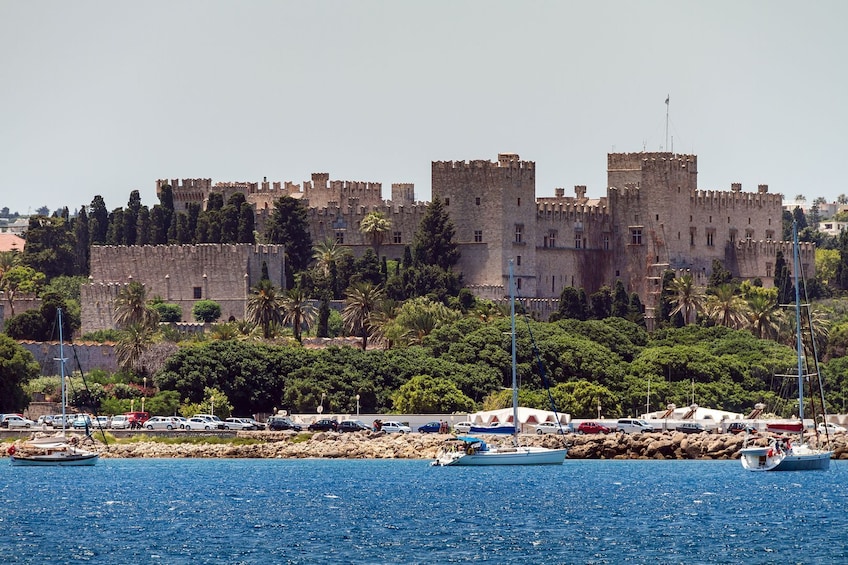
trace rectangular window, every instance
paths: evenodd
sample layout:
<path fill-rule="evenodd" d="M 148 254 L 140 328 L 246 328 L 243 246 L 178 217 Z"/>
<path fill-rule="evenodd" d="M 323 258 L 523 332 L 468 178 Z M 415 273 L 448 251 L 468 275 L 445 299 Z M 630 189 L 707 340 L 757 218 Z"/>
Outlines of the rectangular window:
<path fill-rule="evenodd" d="M 336 231 L 335 234 L 335 242 L 338 244 L 344 244 L 344 232 L 340 231 Z"/>
<path fill-rule="evenodd" d="M 690 245 L 694 246 L 695 242 L 695 233 L 694 231 L 690 231 Z"/>
<path fill-rule="evenodd" d="M 768 277 L 772 277 L 773 275 L 773 265 L 770 263 L 766 263 L 766 276 Z"/>
<path fill-rule="evenodd" d="M 603 246 L 604 250 L 609 250 L 609 236 L 608 234 L 604 234 L 603 237 Z"/>
<path fill-rule="evenodd" d="M 475 230 L 474 233 L 474 242 L 477 243 L 481 243 L 483 240 L 482 230 Z"/>
<path fill-rule="evenodd" d="M 522 243 L 523 241 L 523 224 L 515 224 L 515 237 L 514 242 L 517 243 Z"/>
<path fill-rule="evenodd" d="M 582 235 L 579 231 L 575 236 L 575 243 L 574 245 L 575 249 L 580 249 L 582 245 Z"/>
<path fill-rule="evenodd" d="M 521 198 L 519 198 L 521 197 L 517 198 L 517 206 L 520 207 L 521 205 Z"/>
<path fill-rule="evenodd" d="M 631 245 L 642 245 L 642 228 L 631 228 Z"/>
<path fill-rule="evenodd" d="M 396 232 L 393 232 L 393 243 L 398 244 L 402 243 L 402 232 L 398 231 L 394 231 Z"/>
<path fill-rule="evenodd" d="M 516 264 L 517 266 L 521 266 L 521 257 L 519 254 L 516 258 Z"/>
<path fill-rule="evenodd" d="M 444 199 L 444 202 L 445 206 L 449 206 L 450 204 L 450 198 L 448 197 Z"/>
<path fill-rule="evenodd" d="M 774 240 L 774 231 L 772 230 L 767 230 L 766 233 L 766 241 L 771 242 Z"/>
<path fill-rule="evenodd" d="M 706 235 L 707 245 L 709 247 L 713 247 L 714 245 L 714 233 L 710 232 L 709 231 Z"/>
<path fill-rule="evenodd" d="M 556 247 L 556 237 L 557 233 L 555 230 L 551 230 L 548 235 L 548 238 L 549 246 L 553 248 Z"/>
<path fill-rule="evenodd" d="M 754 238 L 754 234 L 753 230 L 748 229 L 750 230 L 746 230 L 745 238 L 747 242 L 751 242 Z"/>
<path fill-rule="evenodd" d="M 201 299 L 202 297 L 202 288 L 198 286 L 199 287 L 193 287 L 193 293 L 194 299 Z"/>
<path fill-rule="evenodd" d="M 520 290 L 522 285 L 521 284 L 521 278 L 517 278 L 516 281 L 517 289 Z"/>
<path fill-rule="evenodd" d="M 475 202 L 478 207 L 481 203 L 481 199 L 480 197 L 476 197 Z"/>

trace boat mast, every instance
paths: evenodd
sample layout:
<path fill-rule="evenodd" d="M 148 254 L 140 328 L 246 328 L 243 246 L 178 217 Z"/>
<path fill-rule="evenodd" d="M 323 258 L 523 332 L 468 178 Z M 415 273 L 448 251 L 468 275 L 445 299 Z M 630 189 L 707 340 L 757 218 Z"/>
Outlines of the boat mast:
<path fill-rule="evenodd" d="M 799 284 L 800 272 L 799 245 L 797 226 L 797 222 L 793 221 L 793 263 L 796 311 L 796 341 L 798 378 L 799 418 L 801 422 L 803 431 L 804 411 L 803 372 L 803 351 L 801 321 L 800 282 Z"/>
<path fill-rule="evenodd" d="M 515 291 L 513 267 L 513 260 L 509 259 L 509 266 L 510 305 L 511 325 L 511 351 L 512 385 L 513 417 L 513 424 L 514 430 L 513 439 L 514 445 L 518 444 L 519 423 L 518 416 L 518 392 L 516 372 L 517 357 L 516 354 L 516 337 L 515 314 Z"/>
<path fill-rule="evenodd" d="M 65 370 L 65 361 L 63 349 L 63 338 L 62 315 L 61 308 L 57 308 L 58 331 L 60 343 L 59 344 L 59 356 L 61 380 L 61 391 L 62 413 L 62 435 L 65 436 L 65 429 L 67 425 L 66 418 L 66 395 Z"/>

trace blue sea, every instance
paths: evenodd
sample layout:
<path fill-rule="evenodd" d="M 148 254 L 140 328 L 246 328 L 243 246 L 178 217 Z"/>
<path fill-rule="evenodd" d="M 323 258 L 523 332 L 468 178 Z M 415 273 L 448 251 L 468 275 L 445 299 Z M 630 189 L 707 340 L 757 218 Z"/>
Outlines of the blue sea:
<path fill-rule="evenodd" d="M 749 473 L 736 461 L 626 461 L 568 460 L 560 467 L 430 467 L 428 461 L 390 460 L 213 460 L 105 459 L 93 467 L 13 467 L 0 458 L 0 558 L 5 563 L 139 563 L 148 564 L 263 563 L 625 563 L 848 563 L 848 462 L 834 461 L 829 472 Z"/>

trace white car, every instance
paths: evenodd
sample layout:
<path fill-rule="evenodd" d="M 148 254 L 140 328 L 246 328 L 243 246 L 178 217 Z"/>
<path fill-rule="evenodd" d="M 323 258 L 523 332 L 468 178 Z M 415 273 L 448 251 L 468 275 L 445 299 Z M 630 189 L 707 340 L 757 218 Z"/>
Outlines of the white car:
<path fill-rule="evenodd" d="M 819 424 L 817 427 L 818 432 L 823 434 L 825 432 L 830 435 L 840 433 L 846 433 L 846 428 L 837 424 L 829 422 L 825 424 Z"/>
<path fill-rule="evenodd" d="M 542 422 L 534 426 L 536 435 L 549 434 L 557 434 L 561 435 L 565 433 L 569 433 L 570 431 L 568 424 L 560 424 L 556 422 Z"/>
<path fill-rule="evenodd" d="M 93 422 L 93 427 L 98 428 L 109 428 L 110 420 L 108 416 L 102 415 L 96 417 Z"/>
<path fill-rule="evenodd" d="M 407 433 L 411 433 L 411 428 L 399 422 L 395 421 L 387 421 L 382 423 L 381 427 L 381 431 L 389 433 L 398 433 L 402 434 Z"/>
<path fill-rule="evenodd" d="M 188 419 L 184 424 L 184 430 L 208 430 L 217 429 L 217 425 L 214 421 L 208 420 L 205 418 L 197 416 Z"/>
<path fill-rule="evenodd" d="M 148 430 L 162 429 L 167 430 L 179 429 L 181 423 L 177 418 L 170 416 L 153 416 L 144 423 L 144 427 Z"/>
<path fill-rule="evenodd" d="M 34 426 L 35 422 L 26 418 L 24 418 L 15 414 L 8 414 L 3 417 L 2 426 L 10 429 L 15 428 L 30 428 Z"/>
<path fill-rule="evenodd" d="M 110 429 L 130 429 L 130 422 L 129 418 L 125 415 L 116 415 L 111 418 L 110 423 Z"/>
<path fill-rule="evenodd" d="M 454 425 L 453 428 L 457 433 L 461 433 L 465 434 L 469 433 L 471 428 L 473 424 L 469 420 L 464 422 L 460 422 Z"/>
<path fill-rule="evenodd" d="M 234 430 L 249 430 L 258 429 L 254 425 L 249 419 L 245 418 L 229 417 L 224 422 L 225 429 Z"/>

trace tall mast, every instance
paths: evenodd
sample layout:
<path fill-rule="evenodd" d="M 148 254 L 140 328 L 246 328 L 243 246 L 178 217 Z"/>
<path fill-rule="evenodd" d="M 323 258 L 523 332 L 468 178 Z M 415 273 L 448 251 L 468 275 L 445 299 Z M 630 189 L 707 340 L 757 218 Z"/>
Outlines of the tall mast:
<path fill-rule="evenodd" d="M 517 357 L 516 354 L 516 337 L 515 314 L 515 291 L 513 267 L 513 260 L 510 259 L 509 264 L 510 307 L 511 323 L 511 351 L 512 382 L 513 418 L 513 424 L 514 430 L 513 441 L 517 446 L 518 440 L 519 427 L 518 412 L 518 392 L 516 370 Z"/>
<path fill-rule="evenodd" d="M 63 349 L 63 334 L 62 313 L 61 308 L 57 308 L 57 316 L 59 328 L 58 330 L 60 343 L 59 346 L 59 356 L 61 380 L 61 391 L 62 413 L 62 432 L 64 436 L 67 423 L 66 420 L 66 394 L 65 371 L 65 361 Z"/>
<path fill-rule="evenodd" d="M 666 116 L 666 122 L 665 143 L 666 141 L 665 147 L 665 151 L 669 151 L 669 137 L 668 133 L 669 113 L 669 109 L 670 95 L 667 95 L 665 102 L 667 107 Z"/>
<path fill-rule="evenodd" d="M 799 400 L 799 418 L 803 426 L 804 415 L 803 366 L 803 350 L 801 324 L 800 280 L 800 270 L 799 245 L 797 227 L 797 222 L 793 221 L 793 264 L 795 292 L 796 314 L 796 339 Z"/>

